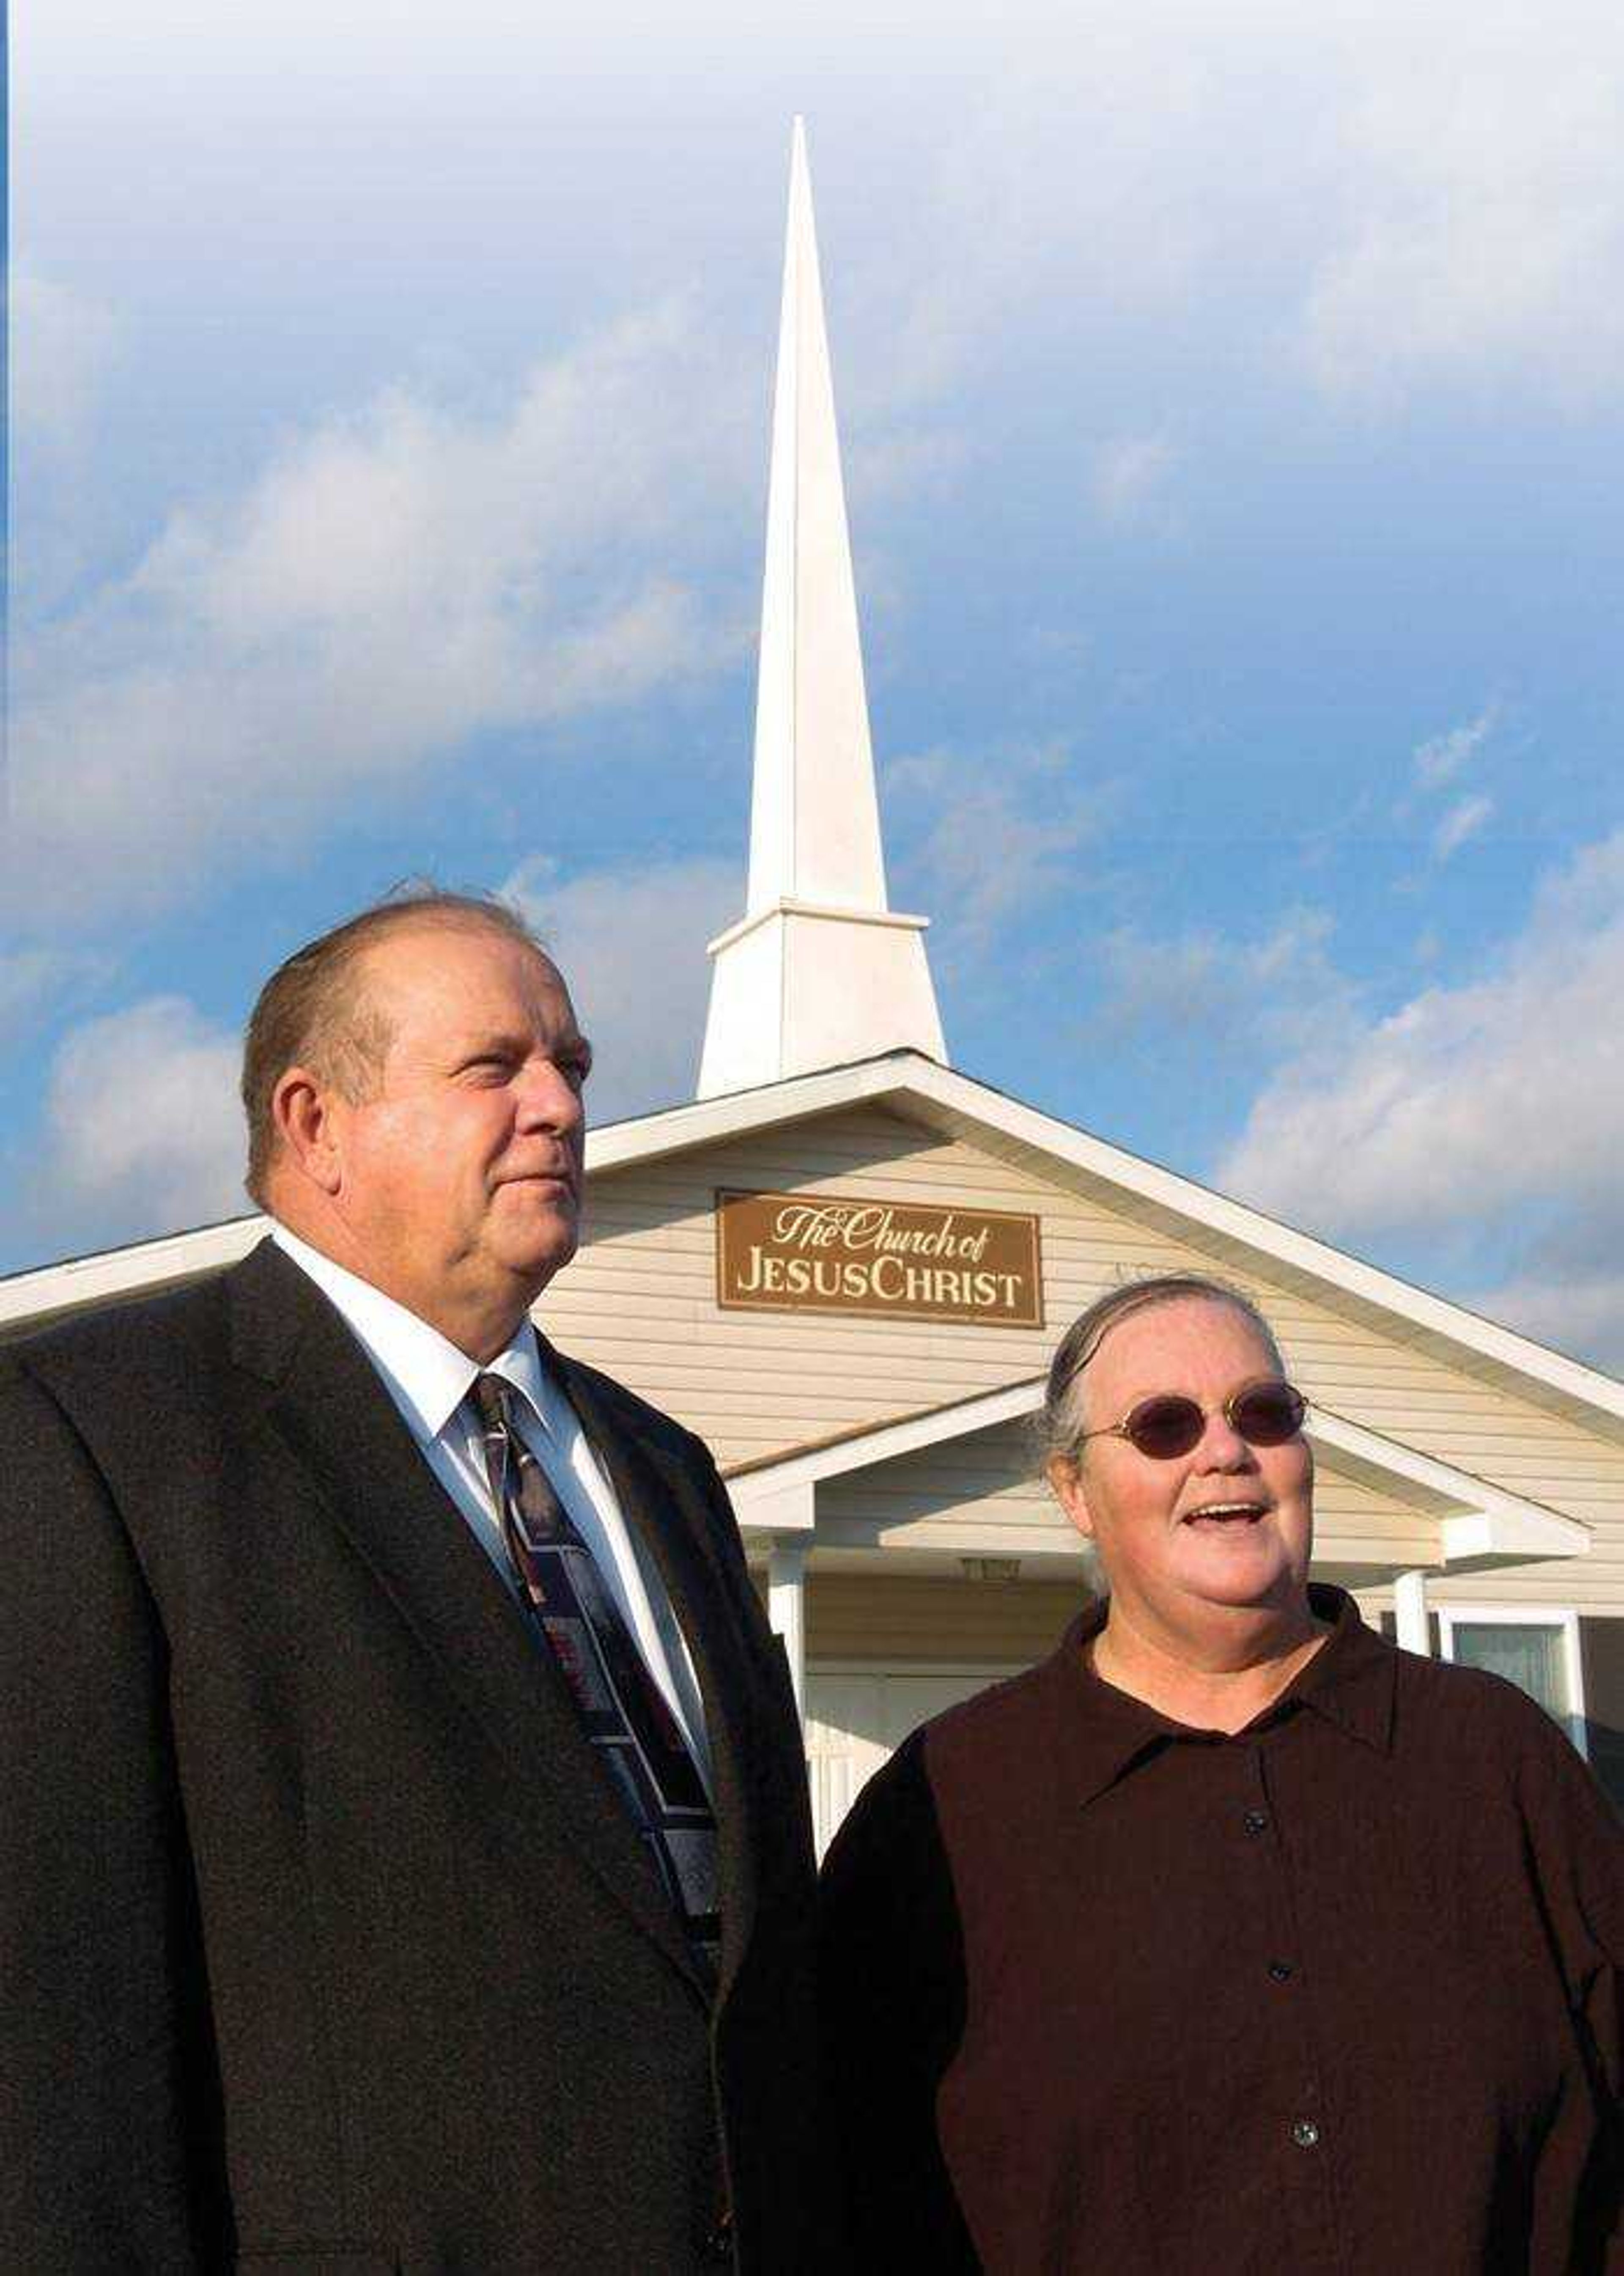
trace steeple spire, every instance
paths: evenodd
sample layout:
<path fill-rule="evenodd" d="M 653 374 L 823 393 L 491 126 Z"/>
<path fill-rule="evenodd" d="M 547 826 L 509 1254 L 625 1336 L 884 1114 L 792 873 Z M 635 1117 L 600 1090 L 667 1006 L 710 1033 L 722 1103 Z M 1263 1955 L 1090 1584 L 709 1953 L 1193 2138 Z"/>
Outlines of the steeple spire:
<path fill-rule="evenodd" d="M 710 945 L 715 968 L 698 1096 L 706 1097 L 900 1047 L 946 1058 L 922 938 L 926 920 L 889 911 L 803 123 L 795 119 L 775 400 L 755 731 L 748 888 L 745 917 Z"/>

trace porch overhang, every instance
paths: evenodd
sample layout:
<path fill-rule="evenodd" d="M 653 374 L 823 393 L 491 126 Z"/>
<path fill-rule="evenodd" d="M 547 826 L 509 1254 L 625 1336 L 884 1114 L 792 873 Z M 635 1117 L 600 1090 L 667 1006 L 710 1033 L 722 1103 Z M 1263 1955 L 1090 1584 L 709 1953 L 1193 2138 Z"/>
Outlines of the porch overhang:
<path fill-rule="evenodd" d="M 760 1555 L 776 1540 L 796 1538 L 818 1566 L 847 1567 L 881 1555 L 892 1568 L 952 1572 L 968 1559 L 1021 1559 L 1023 1570 L 1055 1577 L 1082 1567 L 1087 1551 L 1059 1514 L 1025 1524 L 1004 1515 L 979 1522 L 972 1516 L 914 1517 L 897 1524 L 818 1514 L 819 1485 L 905 1459 L 934 1445 L 1035 1415 L 1043 1400 L 1041 1376 L 833 1434 L 724 1468 L 741 1529 Z M 1385 1557 L 1362 1559 L 1350 1584 L 1378 1587 L 1417 1568 L 1443 1577 L 1589 1553 L 1589 1528 L 1557 1512 L 1311 1402 L 1304 1431 L 1313 1450 L 1332 1467 L 1423 1516 L 1433 1528 L 1433 1553 L 1417 1559 L 1412 1536 Z M 1326 1541 L 1327 1562 L 1336 1564 L 1334 1548 Z"/>

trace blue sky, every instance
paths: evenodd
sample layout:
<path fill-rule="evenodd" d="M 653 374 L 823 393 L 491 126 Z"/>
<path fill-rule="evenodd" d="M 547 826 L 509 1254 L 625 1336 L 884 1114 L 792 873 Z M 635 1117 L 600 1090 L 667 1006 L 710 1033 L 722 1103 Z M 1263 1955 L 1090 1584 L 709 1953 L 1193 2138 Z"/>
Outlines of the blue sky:
<path fill-rule="evenodd" d="M 741 909 L 768 428 L 790 116 L 807 113 L 894 905 L 924 911 L 951 1053 L 963 1069 L 1585 1356 L 1624 1365 L 1624 1108 L 1620 478 L 1624 449 L 1624 19 L 1603 5 L 1203 5 L 1105 0 L 1090 11 L 830 8 L 804 35 L 769 11 L 603 7 L 570 29 L 487 0 L 414 31 L 382 9 L 64 0 L 13 29 L 12 690 L 0 900 L 0 1271 L 237 1211 L 234 1038 L 260 977 L 299 941 L 408 873 L 518 891 L 550 932 L 600 1043 L 601 1119 L 690 1095 L 705 998 L 704 940 Z"/>

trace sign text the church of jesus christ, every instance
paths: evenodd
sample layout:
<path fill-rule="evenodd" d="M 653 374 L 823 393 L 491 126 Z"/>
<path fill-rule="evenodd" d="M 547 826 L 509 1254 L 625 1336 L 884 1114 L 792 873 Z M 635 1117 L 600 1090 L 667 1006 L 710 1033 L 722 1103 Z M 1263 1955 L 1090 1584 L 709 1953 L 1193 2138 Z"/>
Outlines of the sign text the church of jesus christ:
<path fill-rule="evenodd" d="M 1043 1324 L 1039 1221 L 1035 1216 L 882 1201 L 855 1201 L 813 1194 L 717 1192 L 717 1302 L 729 1309 L 799 1310 L 940 1320 L 992 1326 L 1036 1327 Z"/>

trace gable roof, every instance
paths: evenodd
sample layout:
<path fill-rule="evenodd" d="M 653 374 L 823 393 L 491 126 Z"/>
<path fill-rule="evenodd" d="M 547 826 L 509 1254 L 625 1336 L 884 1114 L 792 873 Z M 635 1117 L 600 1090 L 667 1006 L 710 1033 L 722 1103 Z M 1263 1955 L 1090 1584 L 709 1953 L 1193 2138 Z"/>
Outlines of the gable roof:
<path fill-rule="evenodd" d="M 1131 1199 L 1138 1214 L 1175 1239 L 1192 1239 L 1236 1275 L 1253 1273 L 1323 1301 L 1328 1294 L 1383 1331 L 1452 1365 L 1467 1365 L 1593 1428 L 1624 1423 L 1624 1384 L 1219 1194 L 912 1051 L 901 1051 L 607 1125 L 588 1134 L 588 1178 L 857 1104 L 880 1105 L 940 1135 L 990 1151 L 1042 1181 L 1069 1188 L 1108 1207 Z M 62 1314 L 179 1285 L 240 1258 L 263 1233 L 267 1220 L 256 1214 L 0 1278 L 0 1337 L 13 1336 Z"/>
<path fill-rule="evenodd" d="M 1540 1504 L 1369 1429 L 1311 1400 L 1304 1430 L 1309 1445 L 1342 1472 L 1381 1492 L 1393 1495 L 1438 1521 L 1442 1561 L 1455 1571 L 1531 1559 L 1584 1555 L 1590 1549 L 1590 1529 Z M 1046 1377 L 1034 1376 L 998 1388 L 832 1433 L 770 1454 L 722 1467 L 741 1525 L 783 1526 L 785 1497 L 822 1483 L 1036 1414 L 1043 1402 Z"/>
<path fill-rule="evenodd" d="M 588 1145 L 588 1169 L 599 1174 L 861 1103 L 883 1105 L 946 1138 L 989 1150 L 1041 1181 L 1066 1187 L 1110 1207 L 1131 1197 L 1140 1216 L 1176 1239 L 1192 1239 L 1237 1275 L 1254 1272 L 1322 1301 L 1330 1293 L 1384 1331 L 1453 1365 L 1468 1363 L 1507 1379 L 1507 1387 L 1526 1393 L 1536 1385 L 1547 1402 L 1593 1429 L 1600 1419 L 1624 1422 L 1624 1383 L 1332 1247 L 914 1051 L 899 1051 L 607 1127 Z"/>

